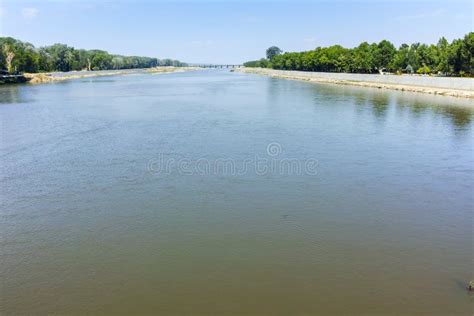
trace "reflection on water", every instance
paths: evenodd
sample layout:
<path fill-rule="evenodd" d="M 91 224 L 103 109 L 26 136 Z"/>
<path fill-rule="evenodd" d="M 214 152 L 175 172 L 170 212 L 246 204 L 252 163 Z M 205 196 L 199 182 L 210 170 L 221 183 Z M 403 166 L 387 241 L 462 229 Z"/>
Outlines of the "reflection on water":
<path fill-rule="evenodd" d="M 445 98 L 441 97 L 429 97 L 415 96 L 411 95 L 409 96 L 397 98 L 397 106 L 402 109 L 412 112 L 414 114 L 429 113 L 436 116 L 440 116 L 452 120 L 452 125 L 453 129 L 460 131 L 462 127 L 466 127 L 471 124 L 474 112 L 474 108 L 470 100 L 446 98 L 445 104 L 441 101 Z"/>
<path fill-rule="evenodd" d="M 384 116 L 389 106 L 389 96 L 385 94 L 374 94 L 372 99 L 370 101 L 373 107 L 374 111 L 373 111 L 375 116 L 380 118 Z"/>
<path fill-rule="evenodd" d="M 419 114 L 428 113 L 432 115 L 439 115 L 452 120 L 452 127 L 457 132 L 462 131 L 461 127 L 470 125 L 474 114 L 474 107 L 470 99 L 454 98 L 428 95 L 406 92 L 392 92 L 383 90 L 345 86 L 341 87 L 322 84 L 315 88 L 315 92 L 318 96 L 322 95 L 331 99 L 337 100 L 341 93 L 341 88 L 343 95 L 347 98 L 352 99 L 352 103 L 358 106 L 369 105 L 373 108 L 372 112 L 375 118 L 383 118 L 386 114 L 388 109 L 395 104 L 400 109 L 411 112 L 415 117 Z M 23 103 L 31 100 L 32 95 L 27 96 L 31 99 L 27 100 L 24 92 L 31 88 L 26 84 L 21 85 L 10 85 L 0 86 L 0 103 L 8 104 Z M 272 104 L 278 104 L 275 99 L 281 96 L 281 88 L 286 86 L 278 79 L 269 79 L 272 81 L 268 85 L 268 92 L 267 96 Z M 78 80 L 75 82 L 90 83 L 96 84 L 101 83 L 105 84 L 114 82 L 117 80 L 100 78 L 94 78 L 85 80 Z M 224 87 L 215 85 L 211 91 L 215 93 L 217 90 L 221 90 Z M 67 83 L 71 83 L 71 81 L 57 83 Z M 391 93 L 397 96 L 391 97 Z"/>
<path fill-rule="evenodd" d="M 349 101 L 357 106 L 359 110 L 363 110 L 363 106 L 368 106 L 372 107 L 372 112 L 375 118 L 383 119 L 387 112 L 392 107 L 397 107 L 399 111 L 397 115 L 403 115 L 403 112 L 408 111 L 414 117 L 420 117 L 421 114 L 428 114 L 437 117 L 448 118 L 454 124 L 449 124 L 456 133 L 464 131 L 463 127 L 467 127 L 471 124 L 474 114 L 474 107 L 470 99 L 446 97 L 415 93 L 403 92 L 345 86 L 340 87 L 321 84 L 314 88 L 315 93 L 332 99 L 337 100 L 342 93 Z M 271 85 L 272 90 L 278 89 L 278 86 Z M 270 91 L 270 96 L 275 95 L 274 91 Z"/>
<path fill-rule="evenodd" d="M 393 91 L 283 80 L 221 71 L 205 71 L 158 76 L 144 75 L 70 81 L 61 84 L 1 86 L 0 197 L 0 314 L 338 314 L 470 314 L 474 297 L 466 293 L 464 283 L 472 277 L 472 222 L 474 170 L 473 111 L 468 100 Z M 243 161 L 260 157 L 272 162 L 317 160 L 317 173 L 286 173 L 198 174 L 150 172 L 149 165 L 163 156 L 184 158 L 191 163 L 198 161 L 230 161 L 240 166 Z"/>
<path fill-rule="evenodd" d="M 0 86 L 0 103 L 4 103 L 9 104 L 18 103 L 22 102 L 20 91 L 22 86 L 18 85 L 7 85 L 3 86 Z"/>
<path fill-rule="evenodd" d="M 438 112 L 439 112 L 443 115 L 452 119 L 453 126 L 460 127 L 468 127 L 471 123 L 473 113 L 472 109 L 455 107 L 442 107 L 434 110 Z M 456 129 L 459 130 L 468 130 L 466 129 Z"/>

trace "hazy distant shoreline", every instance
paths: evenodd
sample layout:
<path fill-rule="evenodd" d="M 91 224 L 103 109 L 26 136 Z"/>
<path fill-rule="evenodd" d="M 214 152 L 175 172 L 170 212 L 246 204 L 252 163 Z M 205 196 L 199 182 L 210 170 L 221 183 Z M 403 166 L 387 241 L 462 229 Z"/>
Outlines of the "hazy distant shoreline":
<path fill-rule="evenodd" d="M 278 78 L 309 81 L 318 83 L 329 83 L 387 89 L 424 93 L 447 96 L 467 98 L 474 98 L 474 91 L 473 86 L 474 82 L 474 78 L 460 78 L 411 76 L 360 74 L 312 72 L 295 71 L 279 70 L 263 68 L 239 68 L 234 71 L 245 73 L 249 73 L 269 76 Z"/>
<path fill-rule="evenodd" d="M 180 67 L 164 66 L 162 67 L 146 68 L 128 69 L 114 70 L 92 71 L 78 71 L 62 72 L 40 73 L 25 73 L 24 75 L 32 84 L 53 82 L 76 79 L 96 77 L 105 76 L 126 75 L 130 74 L 147 73 L 157 74 L 162 73 L 171 73 L 188 71 L 200 69 L 196 67 Z"/>

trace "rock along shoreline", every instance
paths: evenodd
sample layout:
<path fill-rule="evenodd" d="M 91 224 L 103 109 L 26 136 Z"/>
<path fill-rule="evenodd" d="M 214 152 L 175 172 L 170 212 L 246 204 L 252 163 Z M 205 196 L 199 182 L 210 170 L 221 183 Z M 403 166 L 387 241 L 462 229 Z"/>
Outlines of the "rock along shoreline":
<path fill-rule="evenodd" d="M 326 83 L 357 86 L 384 89 L 424 93 L 438 95 L 465 98 L 474 98 L 474 78 L 425 77 L 414 75 L 415 76 L 405 75 L 386 75 L 364 74 L 336 73 L 311 72 L 278 70 L 262 68 L 237 68 L 235 72 L 264 75 L 277 78 L 308 81 L 318 83 Z"/>

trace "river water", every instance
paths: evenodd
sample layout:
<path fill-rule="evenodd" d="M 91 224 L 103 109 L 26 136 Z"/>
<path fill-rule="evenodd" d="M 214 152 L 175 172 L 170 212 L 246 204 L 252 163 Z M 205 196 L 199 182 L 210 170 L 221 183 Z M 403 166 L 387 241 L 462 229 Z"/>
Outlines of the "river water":
<path fill-rule="evenodd" d="M 466 291 L 466 284 L 474 277 L 473 258 L 474 112 L 466 100 L 395 91 L 301 82 L 214 70 L 158 75 L 145 74 L 92 78 L 40 85 L 0 86 L 1 145 L 0 256 L 0 314 L 151 314 L 420 314 L 471 314 L 474 296 Z"/>

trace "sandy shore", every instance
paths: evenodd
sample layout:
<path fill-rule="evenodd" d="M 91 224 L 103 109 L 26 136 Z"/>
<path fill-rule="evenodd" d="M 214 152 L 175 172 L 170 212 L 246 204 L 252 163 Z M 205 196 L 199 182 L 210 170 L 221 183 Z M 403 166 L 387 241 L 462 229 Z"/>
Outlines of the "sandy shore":
<path fill-rule="evenodd" d="M 197 67 L 156 67 L 154 68 L 133 69 L 115 70 L 93 71 L 75 71 L 60 73 L 62 72 L 46 73 L 25 73 L 24 76 L 29 79 L 29 83 L 37 84 L 38 83 L 44 83 L 61 81 L 75 79 L 105 76 L 126 75 L 130 74 L 149 73 L 155 74 L 168 73 L 182 72 L 196 70 L 201 69 Z"/>
<path fill-rule="evenodd" d="M 308 81 L 318 83 L 325 83 L 360 86 L 365 87 L 425 93 L 438 95 L 467 98 L 474 98 L 473 78 L 451 78 L 433 77 L 403 76 L 387 75 L 383 76 L 379 75 L 343 74 L 293 71 L 288 71 L 260 68 L 237 68 L 236 72 L 265 75 L 277 78 Z M 462 87 L 467 89 L 459 89 L 456 87 Z M 416 84 L 418 79 L 420 85 Z"/>

